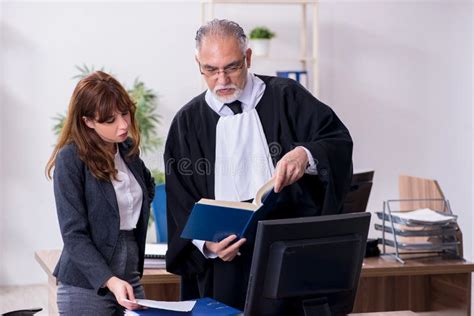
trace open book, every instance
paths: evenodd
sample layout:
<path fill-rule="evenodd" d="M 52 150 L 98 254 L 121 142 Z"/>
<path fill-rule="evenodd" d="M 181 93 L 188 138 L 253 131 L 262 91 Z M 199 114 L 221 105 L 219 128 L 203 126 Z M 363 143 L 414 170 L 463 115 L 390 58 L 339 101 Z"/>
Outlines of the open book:
<path fill-rule="evenodd" d="M 274 191 L 274 180 L 271 180 L 266 183 L 257 191 L 256 196 L 252 203 L 248 202 L 216 201 L 217 200 L 203 199 L 199 200 L 194 206 L 183 231 L 181 237 L 187 239 L 194 239 L 212 241 L 217 242 L 233 234 L 240 238 L 244 237 L 249 238 L 253 237 L 258 221 L 266 218 L 268 214 L 274 207 L 277 199 L 277 195 Z"/>

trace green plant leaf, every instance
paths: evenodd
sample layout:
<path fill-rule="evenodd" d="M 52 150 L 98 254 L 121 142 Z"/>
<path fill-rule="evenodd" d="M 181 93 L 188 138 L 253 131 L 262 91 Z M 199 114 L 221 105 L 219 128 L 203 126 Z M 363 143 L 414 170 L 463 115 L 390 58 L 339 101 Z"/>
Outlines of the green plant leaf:
<path fill-rule="evenodd" d="M 157 169 L 154 169 L 150 170 L 153 177 L 155 181 L 155 185 L 157 185 L 165 183 L 165 174 L 164 172 Z"/>
<path fill-rule="evenodd" d="M 53 120 L 57 121 L 56 122 L 53 126 L 53 130 L 56 136 L 59 136 L 64 125 L 66 116 L 67 115 L 58 113 L 54 118 L 53 116 Z"/>
<path fill-rule="evenodd" d="M 72 77 L 72 79 L 77 79 L 79 80 L 84 78 L 88 75 L 95 71 L 95 69 L 94 65 L 91 65 L 91 67 L 89 67 L 85 64 L 84 64 L 81 66 L 75 65 L 75 67 L 79 72 L 78 74 Z M 102 67 L 98 70 L 103 71 L 104 71 L 104 67 Z"/>
<path fill-rule="evenodd" d="M 262 26 L 260 26 L 253 29 L 252 28 L 250 35 L 250 39 L 269 39 L 273 38 L 276 34 L 271 31 L 266 27 Z"/>
<path fill-rule="evenodd" d="M 131 97 L 136 103 L 137 107 L 136 115 L 135 115 L 140 131 L 140 135 L 142 139 L 142 144 L 141 149 L 143 152 L 147 152 L 157 148 L 162 145 L 162 140 L 157 135 L 157 127 L 161 122 L 161 116 L 156 112 L 157 104 L 157 97 L 154 91 L 146 87 L 144 83 L 137 78 L 134 82 L 132 89 L 127 90 Z"/>
<path fill-rule="evenodd" d="M 136 102 L 137 109 L 135 115 L 141 138 L 141 151 L 145 153 L 158 148 L 163 145 L 163 140 L 158 135 L 157 127 L 161 124 L 161 117 L 157 111 L 157 94 L 151 89 L 147 88 L 145 84 L 138 78 L 136 78 L 131 89 L 126 90 L 134 102 Z M 84 64 L 82 66 L 76 65 L 75 67 L 79 73 L 72 78 L 80 80 L 95 71 L 95 67 Z M 59 135 L 64 125 L 66 115 L 59 113 L 52 119 L 55 121 L 53 128 L 55 135 Z M 99 69 L 104 72 L 104 66 Z"/>

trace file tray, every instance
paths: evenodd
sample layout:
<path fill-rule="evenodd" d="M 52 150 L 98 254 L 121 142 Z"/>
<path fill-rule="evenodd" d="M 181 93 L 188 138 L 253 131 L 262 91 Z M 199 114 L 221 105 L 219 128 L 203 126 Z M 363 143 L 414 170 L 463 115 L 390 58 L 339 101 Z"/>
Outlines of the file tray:
<path fill-rule="evenodd" d="M 375 229 L 382 232 L 382 237 L 379 243 L 382 244 L 382 254 L 394 256 L 397 261 L 404 263 L 402 255 L 410 255 L 406 258 L 419 258 L 420 256 L 446 256 L 460 258 L 460 243 L 456 236 L 458 231 L 457 220 L 457 216 L 453 215 L 448 200 L 442 199 L 400 199 L 396 200 L 387 200 L 383 202 L 383 212 L 376 212 L 377 217 L 381 220 L 381 224 L 376 222 Z M 436 210 L 426 209 L 409 209 L 402 205 L 424 205 L 441 205 L 440 209 Z M 387 251 L 386 246 L 393 248 L 393 251 Z M 418 257 L 413 255 L 418 253 Z"/>
<path fill-rule="evenodd" d="M 457 225 L 449 223 L 445 225 L 440 228 L 436 227 L 423 228 L 419 229 L 404 229 L 398 228 L 392 229 L 392 227 L 388 226 L 383 227 L 383 225 L 376 223 L 374 226 L 377 231 L 381 231 L 384 230 L 385 232 L 393 234 L 394 230 L 397 236 L 410 237 L 426 237 L 446 235 L 454 235 L 457 230 Z M 416 225 L 410 226 L 407 225 L 407 227 L 414 227 L 419 228 Z"/>
<path fill-rule="evenodd" d="M 399 242 L 395 245 L 394 240 L 384 239 L 384 245 L 385 245 L 403 250 L 419 251 L 428 252 L 439 252 L 452 249 L 460 243 L 456 241 L 439 243 L 440 244 L 429 242 L 414 243 L 404 242 Z"/>
<path fill-rule="evenodd" d="M 377 217 L 382 220 L 391 221 L 395 223 L 400 224 L 407 226 L 433 226 L 448 225 L 451 223 L 456 223 L 457 219 L 457 216 L 452 214 L 448 215 L 443 212 L 433 211 L 437 214 L 439 214 L 439 220 L 436 221 L 432 220 L 428 220 L 414 219 L 403 217 L 403 216 L 411 211 L 393 211 L 389 214 L 382 212 L 376 212 Z"/>

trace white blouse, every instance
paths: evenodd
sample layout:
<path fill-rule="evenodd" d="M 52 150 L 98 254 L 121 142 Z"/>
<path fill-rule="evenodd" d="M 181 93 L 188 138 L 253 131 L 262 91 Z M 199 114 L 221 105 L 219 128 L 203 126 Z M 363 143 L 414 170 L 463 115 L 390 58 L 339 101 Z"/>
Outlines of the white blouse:
<path fill-rule="evenodd" d="M 111 181 L 115 191 L 119 210 L 120 220 L 120 230 L 131 230 L 135 229 L 140 215 L 143 198 L 143 192 L 139 184 L 123 160 L 118 150 L 116 151 L 114 162 L 115 160 L 115 166 L 118 171 L 117 180 L 112 179 Z"/>

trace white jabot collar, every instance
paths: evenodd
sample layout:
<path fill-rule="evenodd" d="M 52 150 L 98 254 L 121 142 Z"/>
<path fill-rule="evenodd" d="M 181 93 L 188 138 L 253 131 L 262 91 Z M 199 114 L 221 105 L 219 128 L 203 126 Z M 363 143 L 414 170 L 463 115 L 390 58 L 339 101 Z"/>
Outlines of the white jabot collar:
<path fill-rule="evenodd" d="M 249 72 L 247 75 L 247 79 L 246 84 L 241 95 L 238 99 L 242 104 L 242 111 L 245 112 L 254 109 L 262 97 L 266 87 L 264 82 L 259 78 L 253 74 Z M 208 105 L 217 113 L 221 116 L 232 116 L 233 114 L 232 110 L 226 106 L 224 106 L 225 103 L 216 99 L 212 92 L 208 89 L 205 95 L 205 99 Z"/>
<path fill-rule="evenodd" d="M 271 178 L 274 172 L 274 168 L 266 139 L 261 122 L 256 109 L 231 116 L 221 116 L 217 124 L 216 133 L 215 187 L 215 200 L 236 201 L 241 201 L 253 199 L 257 190 Z"/>
<path fill-rule="evenodd" d="M 234 115 L 230 109 L 214 98 L 209 90 L 206 94 L 206 102 L 221 116 L 216 127 L 215 196 L 215 200 L 236 201 L 241 201 L 253 199 L 257 190 L 273 176 L 274 168 L 266 139 L 259 116 L 255 108 L 262 97 L 265 90 L 265 83 L 253 74 L 249 74 L 246 86 L 239 99 L 242 103 L 243 113 Z"/>

